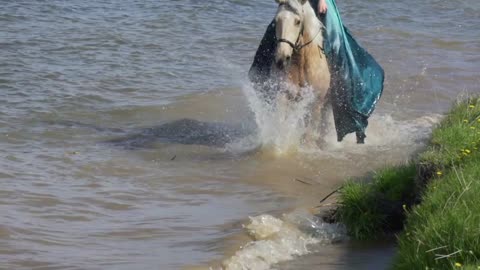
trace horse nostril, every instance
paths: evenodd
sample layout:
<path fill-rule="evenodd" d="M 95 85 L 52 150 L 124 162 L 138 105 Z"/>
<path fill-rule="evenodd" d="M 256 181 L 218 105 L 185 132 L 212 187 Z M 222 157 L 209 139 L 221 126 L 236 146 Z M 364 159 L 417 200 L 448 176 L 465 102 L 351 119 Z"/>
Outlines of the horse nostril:
<path fill-rule="evenodd" d="M 284 67 L 284 62 L 281 58 L 280 60 L 278 60 L 276 64 L 278 65 L 276 66 L 280 69 L 283 69 Z"/>
<path fill-rule="evenodd" d="M 291 56 L 287 56 L 286 58 L 286 62 L 289 63 L 291 59 Z"/>

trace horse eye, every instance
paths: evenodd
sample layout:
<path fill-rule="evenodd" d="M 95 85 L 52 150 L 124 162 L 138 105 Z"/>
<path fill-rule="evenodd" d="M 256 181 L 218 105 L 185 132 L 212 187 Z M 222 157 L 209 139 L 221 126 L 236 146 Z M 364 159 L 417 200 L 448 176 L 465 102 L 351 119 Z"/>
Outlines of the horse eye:
<path fill-rule="evenodd" d="M 300 25 L 300 20 L 296 19 L 295 21 L 295 25 L 298 25 L 296 26 Z"/>

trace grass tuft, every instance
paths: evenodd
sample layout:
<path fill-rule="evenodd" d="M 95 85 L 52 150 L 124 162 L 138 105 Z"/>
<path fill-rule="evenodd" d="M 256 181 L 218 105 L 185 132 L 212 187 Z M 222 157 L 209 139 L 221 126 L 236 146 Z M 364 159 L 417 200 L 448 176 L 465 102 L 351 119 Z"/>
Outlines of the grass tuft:
<path fill-rule="evenodd" d="M 401 228 L 401 221 L 404 217 L 404 212 L 406 208 L 410 206 L 413 199 L 414 176 L 416 171 L 413 164 L 400 166 L 391 168 L 386 168 L 376 173 L 370 183 L 366 183 L 355 181 L 349 181 L 345 184 L 340 192 L 340 206 L 337 213 L 342 223 L 346 225 L 350 236 L 358 240 L 373 239 L 383 236 L 387 232 L 395 231 Z"/>

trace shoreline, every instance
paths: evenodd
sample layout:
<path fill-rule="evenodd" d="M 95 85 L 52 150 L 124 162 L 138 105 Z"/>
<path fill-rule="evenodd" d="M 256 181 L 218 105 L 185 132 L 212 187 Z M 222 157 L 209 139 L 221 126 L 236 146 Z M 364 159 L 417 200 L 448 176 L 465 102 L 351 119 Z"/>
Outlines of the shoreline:
<path fill-rule="evenodd" d="M 393 269 L 449 269 L 453 268 L 476 269 L 480 264 L 480 196 L 475 196 L 480 190 L 480 97 L 470 97 L 464 101 L 455 104 L 438 126 L 432 131 L 431 139 L 425 150 L 405 164 L 387 167 L 375 173 L 369 182 L 354 180 L 347 181 L 339 192 L 338 207 L 333 213 L 324 215 L 324 219 L 346 224 L 349 237 L 358 240 L 374 240 L 393 235 L 397 237 L 398 248 L 392 265 Z"/>

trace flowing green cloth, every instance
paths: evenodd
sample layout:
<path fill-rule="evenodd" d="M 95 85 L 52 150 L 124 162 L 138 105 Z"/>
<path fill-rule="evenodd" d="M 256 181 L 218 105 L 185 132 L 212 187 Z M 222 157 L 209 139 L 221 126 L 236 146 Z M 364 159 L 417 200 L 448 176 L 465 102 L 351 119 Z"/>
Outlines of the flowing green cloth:
<path fill-rule="evenodd" d="M 384 71 L 371 55 L 359 45 L 342 22 L 334 0 L 327 0 L 328 12 L 320 17 L 326 28 L 324 34 L 324 49 L 329 65 L 332 76 L 331 95 L 331 101 L 338 141 L 342 140 L 348 133 L 356 132 L 358 144 L 364 142 L 366 128 L 368 124 L 368 119 L 375 107 L 383 91 Z M 259 88 L 266 92 L 266 83 L 269 78 L 276 48 L 275 25 L 273 21 L 268 27 L 258 49 L 249 73 L 250 80 Z M 318 0 L 311 0 L 312 7 L 317 8 Z"/>

